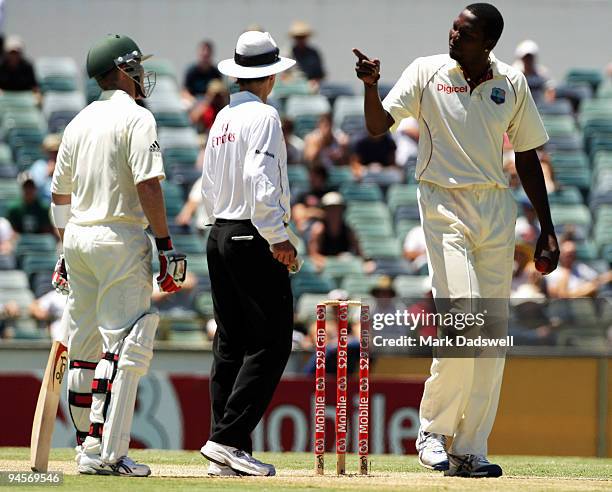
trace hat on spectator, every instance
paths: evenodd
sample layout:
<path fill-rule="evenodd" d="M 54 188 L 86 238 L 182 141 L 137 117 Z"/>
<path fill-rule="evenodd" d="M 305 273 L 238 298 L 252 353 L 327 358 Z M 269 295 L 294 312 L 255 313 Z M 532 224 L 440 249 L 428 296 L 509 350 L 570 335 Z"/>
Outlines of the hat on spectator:
<path fill-rule="evenodd" d="M 322 196 L 321 203 L 321 207 L 338 206 L 344 206 L 345 202 L 343 197 L 341 193 L 337 192 L 329 192 Z"/>
<path fill-rule="evenodd" d="M 306 37 L 312 35 L 312 30 L 310 26 L 306 22 L 299 20 L 292 22 L 289 31 L 289 35 L 292 37 Z"/>
<path fill-rule="evenodd" d="M 213 79 L 208 83 L 206 93 L 210 95 L 223 94 L 229 92 L 226 86 L 223 82 L 218 79 Z"/>
<path fill-rule="evenodd" d="M 515 58 L 521 59 L 528 55 L 536 56 L 539 51 L 539 47 L 534 41 L 530 40 L 524 40 L 516 47 L 515 54 Z"/>
<path fill-rule="evenodd" d="M 376 297 L 381 296 L 394 297 L 396 296 L 396 292 L 392 284 L 392 279 L 387 275 L 382 275 L 377 282 L 371 289 L 371 295 Z"/>
<path fill-rule="evenodd" d="M 348 300 L 350 296 L 347 290 L 338 288 L 331 290 L 328 294 L 328 299 L 330 300 L 341 301 Z"/>
<path fill-rule="evenodd" d="M 22 52 L 24 49 L 24 44 L 22 40 L 19 36 L 13 35 L 7 38 L 4 44 L 4 48 L 6 52 Z"/>
<path fill-rule="evenodd" d="M 251 79 L 269 76 L 287 70 L 295 64 L 295 60 L 279 56 L 280 51 L 272 36 L 267 32 L 263 33 L 258 31 L 248 31 L 240 35 L 237 42 L 234 57 L 229 59 L 222 60 L 218 65 L 219 71 L 228 76 L 243 79 Z"/>
<path fill-rule="evenodd" d="M 45 152 L 57 152 L 61 143 L 61 135 L 57 134 L 48 134 L 44 139 L 42 143 L 42 147 Z"/>
<path fill-rule="evenodd" d="M 22 171 L 24 172 L 19 173 L 17 177 L 17 181 L 23 188 L 27 185 L 35 186 L 35 183 L 31 174 L 27 171 Z"/>

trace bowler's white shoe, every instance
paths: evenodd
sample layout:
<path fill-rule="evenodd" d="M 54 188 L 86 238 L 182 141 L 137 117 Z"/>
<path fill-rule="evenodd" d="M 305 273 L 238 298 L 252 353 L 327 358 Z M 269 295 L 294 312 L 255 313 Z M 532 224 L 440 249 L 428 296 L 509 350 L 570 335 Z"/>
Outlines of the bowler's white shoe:
<path fill-rule="evenodd" d="M 209 440 L 200 450 L 201 454 L 210 461 L 220 465 L 228 466 L 234 471 L 245 475 L 260 476 L 271 476 L 275 475 L 275 469 L 273 465 L 264 463 L 254 458 L 249 454 L 244 451 L 230 446 L 222 445 Z"/>
<path fill-rule="evenodd" d="M 240 475 L 228 466 L 224 465 L 218 465 L 217 463 L 210 461 L 207 473 L 209 476 L 213 476 L 226 477 L 233 476 L 235 477 Z"/>
<path fill-rule="evenodd" d="M 502 470 L 499 465 L 490 463 L 486 457 L 479 455 L 457 455 L 449 454 L 450 467 L 443 475 L 448 476 L 469 477 L 474 478 L 487 477 L 496 478 L 502 476 Z"/>
<path fill-rule="evenodd" d="M 93 455 L 82 453 L 80 457 L 78 468 L 79 473 L 93 475 L 112 475 L 119 476 L 146 477 L 151 474 L 150 468 L 146 465 L 137 463 L 127 456 L 120 458 L 115 464 L 109 464 L 102 461 L 99 455 Z"/>
<path fill-rule="evenodd" d="M 425 431 L 419 429 L 416 445 L 419 458 L 419 463 L 423 466 L 430 469 L 438 471 L 449 470 L 449 459 L 446 450 L 446 436 Z"/>
<path fill-rule="evenodd" d="M 75 448 L 76 455 L 75 456 L 75 460 L 78 466 L 79 463 L 80 464 L 81 455 L 84 453 L 82 446 L 83 445 L 77 445 Z"/>

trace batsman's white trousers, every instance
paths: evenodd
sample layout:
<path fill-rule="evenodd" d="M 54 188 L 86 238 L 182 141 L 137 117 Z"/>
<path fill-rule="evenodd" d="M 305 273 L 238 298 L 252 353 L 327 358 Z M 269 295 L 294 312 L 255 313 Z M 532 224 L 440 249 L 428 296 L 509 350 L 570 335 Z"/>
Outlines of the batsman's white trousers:
<path fill-rule="evenodd" d="M 82 226 L 68 223 L 64 236 L 64 251 L 70 287 L 67 309 L 69 320 L 69 336 L 68 351 L 70 360 L 99 362 L 103 352 L 114 346 L 127 335 L 136 321 L 145 313 L 150 312 L 152 287 L 151 245 L 141 225 L 126 223 L 112 223 L 88 226 Z M 91 392 L 91 385 L 94 375 L 92 370 L 71 370 L 69 374 L 69 390 L 81 393 Z M 91 415 L 89 409 L 70 408 L 77 431 L 85 432 L 89 427 L 89 422 L 105 421 L 93 405 Z"/>
<path fill-rule="evenodd" d="M 421 180 L 418 192 L 418 201 L 425 237 L 430 274 L 432 278 L 432 290 L 435 298 L 458 299 L 462 298 L 507 299 L 510 294 L 514 248 L 514 234 L 517 208 L 511 190 L 492 186 L 477 186 L 462 188 L 445 188 Z M 493 425 L 497 409 L 505 361 L 503 357 L 490 358 L 479 357 L 475 358 L 433 358 L 430 376 L 426 382 L 420 409 L 420 423 L 423 430 L 454 437 L 449 453 L 487 455 L 487 440 Z"/>

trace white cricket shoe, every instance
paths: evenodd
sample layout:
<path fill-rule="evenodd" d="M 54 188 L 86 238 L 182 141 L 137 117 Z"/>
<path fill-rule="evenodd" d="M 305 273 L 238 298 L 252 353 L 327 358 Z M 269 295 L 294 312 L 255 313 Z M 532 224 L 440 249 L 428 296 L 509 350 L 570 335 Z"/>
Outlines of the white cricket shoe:
<path fill-rule="evenodd" d="M 241 475 L 228 466 L 224 465 L 218 465 L 217 463 L 210 461 L 207 473 L 210 476 L 228 477 L 232 476 L 234 477 Z"/>
<path fill-rule="evenodd" d="M 499 465 L 490 463 L 486 457 L 479 455 L 457 455 L 449 454 L 450 468 L 444 472 L 444 476 L 472 477 L 471 478 L 487 477 L 496 478 L 502 476 L 502 470 Z"/>
<path fill-rule="evenodd" d="M 228 466 L 237 473 L 254 476 L 271 476 L 275 475 L 275 469 L 273 465 L 264 463 L 254 458 L 249 454 L 242 450 L 229 446 L 219 444 L 209 440 L 200 450 L 201 454 L 210 461 L 220 465 Z"/>
<path fill-rule="evenodd" d="M 75 448 L 76 455 L 75 456 L 75 460 L 78 466 L 79 463 L 80 464 L 81 455 L 85 453 L 84 452 L 82 446 L 83 445 L 77 445 Z"/>
<path fill-rule="evenodd" d="M 78 470 L 80 474 L 97 475 L 110 475 L 119 476 L 142 477 L 148 477 L 151 473 L 150 468 L 146 465 L 137 463 L 127 456 L 120 458 L 116 463 L 112 464 L 106 463 L 102 461 L 99 455 L 94 455 L 82 453 L 79 461 Z"/>
<path fill-rule="evenodd" d="M 424 431 L 420 428 L 415 446 L 418 453 L 420 464 L 425 467 L 437 471 L 449 470 L 449 459 L 446 450 L 446 436 Z"/>

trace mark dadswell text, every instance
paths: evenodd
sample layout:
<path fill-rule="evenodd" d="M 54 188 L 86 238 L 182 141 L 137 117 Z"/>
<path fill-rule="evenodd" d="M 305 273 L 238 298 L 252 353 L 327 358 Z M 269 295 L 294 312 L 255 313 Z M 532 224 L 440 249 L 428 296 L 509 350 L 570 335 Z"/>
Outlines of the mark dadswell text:
<path fill-rule="evenodd" d="M 470 337 L 459 335 L 451 337 L 447 336 L 445 337 L 423 336 L 415 337 L 403 336 L 388 338 L 379 335 L 373 337 L 372 341 L 374 346 L 381 347 L 510 347 L 514 346 L 513 336 L 507 336 L 503 338 L 477 337 Z"/>

